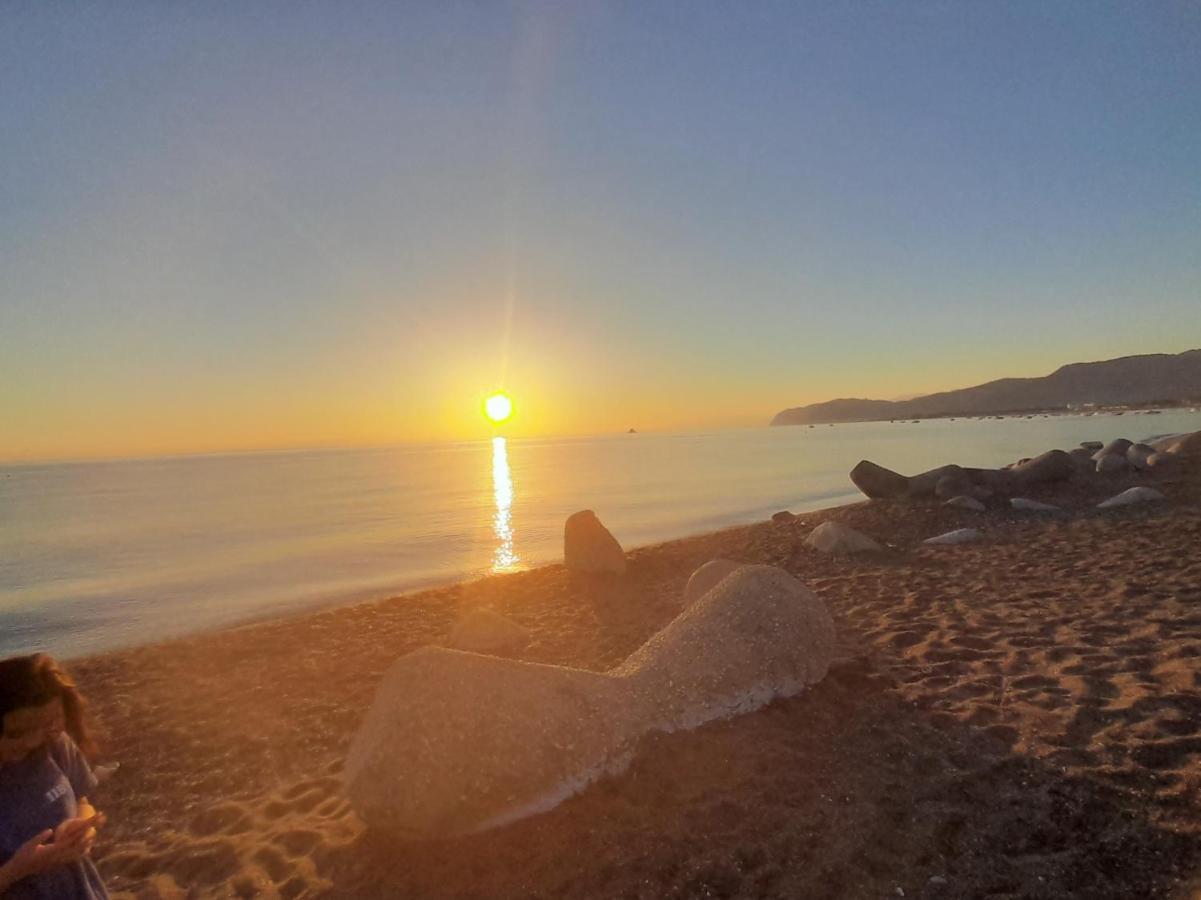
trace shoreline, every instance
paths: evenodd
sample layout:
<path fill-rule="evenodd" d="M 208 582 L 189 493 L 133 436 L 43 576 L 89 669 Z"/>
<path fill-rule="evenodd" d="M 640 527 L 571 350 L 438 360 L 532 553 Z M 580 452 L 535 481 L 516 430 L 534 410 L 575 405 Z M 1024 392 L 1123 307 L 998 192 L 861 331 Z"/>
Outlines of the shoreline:
<path fill-rule="evenodd" d="M 1121 511 L 1095 511 L 1096 489 L 1068 485 L 1036 493 L 1078 511 L 1068 517 L 1001 511 L 979 514 L 922 501 L 869 501 L 802 514 L 791 523 L 760 522 L 630 550 L 626 575 L 608 580 L 573 577 L 560 564 L 78 659 L 71 665 L 101 725 L 105 760 L 123 763 L 99 799 L 111 821 L 95 853 L 114 897 L 352 897 L 883 896 L 1046 895 L 1176 895 L 1201 871 L 1201 821 L 1192 798 L 1201 796 L 1201 703 L 1192 700 L 1201 648 L 1201 561 L 1193 560 L 1201 532 L 1201 472 L 1157 480 L 1170 503 Z M 603 779 L 547 812 L 475 836 L 413 843 L 366 831 L 341 795 L 340 773 L 347 746 L 386 667 L 412 648 L 444 641 L 460 612 L 479 607 L 499 611 L 531 632 L 531 642 L 513 658 L 594 670 L 614 667 L 679 613 L 684 584 L 697 565 L 718 556 L 781 566 L 813 589 L 834 614 L 839 648 L 828 678 L 804 693 L 738 718 L 641 741 L 629 770 Z M 833 517 L 886 543 L 886 551 L 859 557 L 824 557 L 802 543 L 813 526 Z M 925 548 L 920 539 L 974 521 L 987 529 L 983 543 Z M 1121 480 L 1101 485 L 1108 495 L 1127 485 Z"/>
<path fill-rule="evenodd" d="M 278 621 L 284 622 L 346 607 L 392 602 L 416 595 L 492 579 L 524 574 L 563 564 L 560 560 L 539 563 L 509 572 L 490 572 L 438 578 L 404 589 L 366 589 L 358 595 L 348 594 L 283 603 L 280 610 L 265 609 L 244 619 L 150 640 L 76 655 L 51 654 L 62 661 L 73 664 L 117 653 L 169 644 L 205 635 L 241 629 Z M 757 518 L 683 534 L 645 544 L 634 545 L 626 550 L 627 555 L 678 542 L 707 537 L 735 529 L 749 527 L 767 520 Z M 860 493 L 848 491 L 845 503 L 799 510 L 795 515 L 802 516 L 829 513 L 866 501 Z M 814 502 L 825 503 L 827 498 Z"/>
<path fill-rule="evenodd" d="M 312 601 L 312 605 L 293 608 L 281 614 L 265 612 L 259 617 L 127 646 L 62 659 L 74 665 L 85 664 L 111 656 L 146 650 L 166 649 L 175 644 L 266 626 L 297 624 L 303 620 L 340 611 L 381 605 L 442 598 L 447 592 L 469 591 L 480 585 L 506 579 L 519 579 L 566 568 L 560 559 L 509 572 L 492 572 L 466 577 L 453 576 L 396 593 L 386 590 L 382 596 L 353 599 L 344 598 Z M 635 559 L 644 554 L 669 551 L 680 546 L 700 541 L 725 541 L 748 529 L 773 527 L 771 517 L 678 536 L 647 544 L 624 548 L 627 559 Z M 874 501 L 859 494 L 859 499 L 849 499 L 846 503 L 798 511 L 780 510 L 795 515 L 794 527 L 805 526 L 810 529 L 854 508 L 881 508 L 891 501 Z M 966 518 L 979 523 L 986 521 L 1002 526 L 1039 520 L 1037 516 L 1009 510 L 992 510 L 982 514 L 969 514 Z M 1112 479 L 1113 493 L 1136 484 L 1155 484 L 1152 478 L 1125 477 Z M 1032 498 L 1063 493 L 1059 489 L 1042 486 L 1028 491 Z M 1107 516 L 1103 511 L 1086 508 L 1069 513 L 1079 517 Z M 915 506 L 928 505 L 929 501 L 912 501 Z M 911 501 L 899 501 L 903 505 Z"/>

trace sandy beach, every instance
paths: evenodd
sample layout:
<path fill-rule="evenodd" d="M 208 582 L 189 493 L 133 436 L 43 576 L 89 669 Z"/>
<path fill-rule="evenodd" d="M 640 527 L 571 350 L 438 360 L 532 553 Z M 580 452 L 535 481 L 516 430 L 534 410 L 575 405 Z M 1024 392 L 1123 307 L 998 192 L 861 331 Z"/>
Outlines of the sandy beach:
<path fill-rule="evenodd" d="M 1063 505 L 1065 515 L 951 509 L 932 501 L 872 501 L 633 550 L 626 576 L 608 579 L 573 577 L 560 565 L 75 661 L 71 668 L 92 702 L 108 758 L 123 764 L 98 798 L 111 823 L 94 853 L 112 892 L 121 897 L 1092 897 L 1191 896 L 1201 870 L 1201 696 L 1196 692 L 1201 635 L 1201 476 L 1192 470 L 1048 487 L 1030 496 Z M 628 771 L 596 784 L 547 813 L 471 837 L 407 843 L 365 830 L 340 794 L 341 761 L 382 673 L 400 654 L 445 639 L 461 610 L 493 608 L 533 632 L 522 659 L 604 671 L 619 662 L 678 613 L 686 580 L 695 568 L 715 556 L 781 566 L 816 591 L 834 614 L 840 648 L 828 677 L 801 695 L 696 731 L 646 737 Z M 802 543 L 814 525 L 831 518 L 849 524 L 887 545 L 885 552 L 853 557 L 825 557 Z M 1153 484 L 1169 497 L 1166 503 L 1100 512 L 1094 504 L 1133 484 Z M 970 524 L 986 532 L 982 543 L 922 547 L 923 538 Z"/>

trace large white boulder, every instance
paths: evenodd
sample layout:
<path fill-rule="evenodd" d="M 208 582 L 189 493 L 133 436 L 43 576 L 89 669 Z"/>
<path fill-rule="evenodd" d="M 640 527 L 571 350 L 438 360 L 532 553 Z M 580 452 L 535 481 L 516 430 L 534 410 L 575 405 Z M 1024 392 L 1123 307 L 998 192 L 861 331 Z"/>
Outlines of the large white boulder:
<path fill-rule="evenodd" d="M 615 538 L 602 524 L 591 509 L 574 513 L 566 520 L 564 532 L 564 563 L 570 571 L 585 573 L 605 573 L 620 574 L 626 571 L 626 561 L 623 550 Z"/>
<path fill-rule="evenodd" d="M 1166 497 L 1160 492 L 1152 488 L 1139 486 L 1130 488 L 1098 504 L 1098 508 L 1106 509 L 1130 505 L 1164 501 Z"/>
<path fill-rule="evenodd" d="M 822 601 L 789 574 L 771 566 L 744 566 L 728 576 L 607 674 L 531 663 L 438 648 L 424 648 L 399 659 L 386 673 L 351 745 L 344 769 L 345 789 L 355 811 L 370 826 L 410 837 L 435 837 L 480 831 L 549 809 L 606 772 L 618 770 L 628 763 L 640 737 L 648 732 L 678 730 L 757 709 L 776 698 L 794 694 L 825 677 L 836 645 L 833 621 Z"/>
<path fill-rule="evenodd" d="M 817 526 L 807 537 L 804 543 L 811 548 L 827 553 L 842 554 L 850 554 L 869 551 L 879 551 L 883 549 L 876 541 L 864 534 L 839 522 L 827 521 Z"/>
<path fill-rule="evenodd" d="M 686 585 L 684 595 L 684 602 L 685 608 L 691 606 L 704 595 L 728 576 L 746 564 L 722 558 L 717 558 L 707 562 L 693 572 Z"/>
<path fill-rule="evenodd" d="M 480 608 L 468 611 L 459 618 L 446 641 L 446 647 L 480 653 L 501 653 L 520 649 L 530 642 L 530 633 L 526 628 L 494 611 Z"/>
<path fill-rule="evenodd" d="M 977 541 L 982 538 L 982 534 L 979 530 L 972 528 L 964 528 L 955 530 L 923 540 L 923 544 L 938 545 L 961 544 Z"/>

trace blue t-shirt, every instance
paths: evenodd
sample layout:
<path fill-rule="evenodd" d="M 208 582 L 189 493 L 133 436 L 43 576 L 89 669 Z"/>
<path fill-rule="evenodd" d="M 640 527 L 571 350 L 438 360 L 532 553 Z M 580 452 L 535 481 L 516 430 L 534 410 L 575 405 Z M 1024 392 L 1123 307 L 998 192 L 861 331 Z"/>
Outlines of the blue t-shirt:
<path fill-rule="evenodd" d="M 78 815 L 77 799 L 92 794 L 97 782 L 86 761 L 70 737 L 63 734 L 21 761 L 0 766 L 0 866 L 8 861 L 21 845 L 41 832 Z M 13 885 L 3 896 L 5 900 L 107 900 L 108 896 L 93 861 L 86 857 L 80 861 L 25 878 Z"/>

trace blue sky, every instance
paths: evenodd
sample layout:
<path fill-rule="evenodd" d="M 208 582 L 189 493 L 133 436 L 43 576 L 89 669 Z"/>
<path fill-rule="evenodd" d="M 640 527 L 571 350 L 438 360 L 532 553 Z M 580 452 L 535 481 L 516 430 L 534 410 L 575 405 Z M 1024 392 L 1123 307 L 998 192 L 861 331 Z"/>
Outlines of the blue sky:
<path fill-rule="evenodd" d="M 477 408 L 480 394 L 503 385 L 518 399 L 515 434 L 760 424 L 782 407 L 847 395 L 888 397 L 1050 371 L 1062 362 L 1201 347 L 1201 5 L 1194 3 L 430 3 L 9 4 L 0 6 L 0 403 L 0 458 L 152 452 L 470 437 L 487 432 Z"/>

